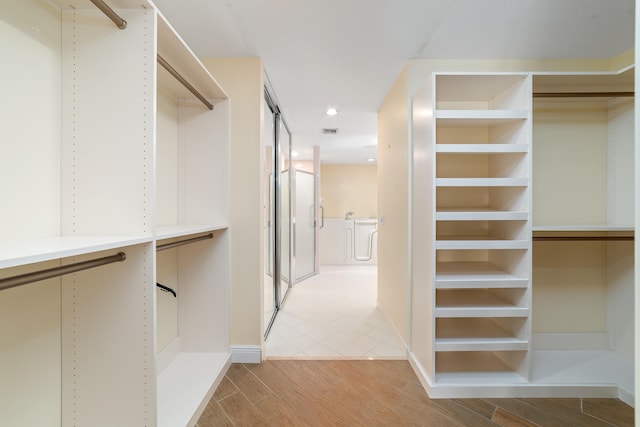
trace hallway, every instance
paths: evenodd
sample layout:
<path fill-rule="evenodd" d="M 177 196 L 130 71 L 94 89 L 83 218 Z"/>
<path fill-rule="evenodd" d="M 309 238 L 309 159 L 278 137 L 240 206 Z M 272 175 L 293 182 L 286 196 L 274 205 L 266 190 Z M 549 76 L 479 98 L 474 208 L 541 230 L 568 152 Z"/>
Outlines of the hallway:
<path fill-rule="evenodd" d="M 265 343 L 266 359 L 404 359 L 404 355 L 390 325 L 377 305 L 377 266 L 321 266 L 319 274 L 296 284 L 289 294 L 282 310 L 279 314 Z"/>

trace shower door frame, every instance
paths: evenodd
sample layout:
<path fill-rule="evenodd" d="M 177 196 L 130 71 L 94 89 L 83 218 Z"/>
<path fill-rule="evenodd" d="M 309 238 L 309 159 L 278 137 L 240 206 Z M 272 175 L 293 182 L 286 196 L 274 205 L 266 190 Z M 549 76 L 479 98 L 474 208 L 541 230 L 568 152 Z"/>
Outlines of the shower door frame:
<path fill-rule="evenodd" d="M 286 299 L 293 284 L 292 277 L 293 260 L 292 253 L 293 234 L 292 219 L 292 173 L 287 173 L 288 181 L 288 216 L 289 220 L 287 224 L 282 224 L 282 200 L 281 183 L 283 170 L 281 170 L 281 151 L 280 126 L 284 127 L 288 136 L 288 151 L 285 156 L 291 161 L 292 145 L 291 133 L 282 116 L 280 109 L 265 85 L 264 90 L 265 101 L 273 116 L 273 139 L 272 160 L 273 170 L 269 188 L 273 188 L 273 195 L 269 194 L 269 217 L 274 219 L 270 224 L 269 237 L 271 242 L 269 246 L 270 254 L 269 258 L 272 262 L 271 272 L 274 291 L 274 309 L 264 333 L 264 339 L 266 339 L 280 310 Z M 281 234 L 283 225 L 288 227 L 288 269 L 287 274 L 288 284 L 283 296 L 281 291 L 282 283 L 282 257 L 281 251 L 282 247 Z M 291 170 L 290 166 L 286 169 Z"/>

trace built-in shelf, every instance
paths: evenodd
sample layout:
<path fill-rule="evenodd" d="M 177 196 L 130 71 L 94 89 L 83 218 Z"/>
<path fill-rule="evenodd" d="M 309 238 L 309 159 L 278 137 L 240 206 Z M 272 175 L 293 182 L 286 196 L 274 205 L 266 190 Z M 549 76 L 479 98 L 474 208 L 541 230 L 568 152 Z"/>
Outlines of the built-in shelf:
<path fill-rule="evenodd" d="M 527 110 L 436 110 L 436 117 L 438 124 L 442 124 L 460 126 L 488 126 L 507 123 L 511 121 L 519 121 L 526 120 L 529 114 Z"/>
<path fill-rule="evenodd" d="M 634 240 L 635 230 L 634 226 L 621 225 L 595 224 L 597 225 L 569 225 L 547 226 L 534 226 L 532 230 L 532 236 L 533 240 L 547 241 L 556 240 L 587 240 L 591 239 L 598 240 Z"/>
<path fill-rule="evenodd" d="M 508 353 L 515 353 L 523 357 L 526 352 L 494 352 L 471 351 L 467 352 L 436 352 L 436 372 L 435 377 L 437 385 L 445 385 L 452 384 L 463 386 L 501 385 L 506 384 L 524 384 L 528 381 L 511 366 L 504 362 L 504 359 L 498 356 Z"/>
<path fill-rule="evenodd" d="M 529 315 L 529 308 L 525 306 L 518 306 L 504 297 L 490 291 L 481 289 L 444 289 L 437 291 L 436 298 L 436 306 L 435 310 L 436 318 L 447 317 L 465 318 L 478 317 L 524 317 Z"/>
<path fill-rule="evenodd" d="M 529 345 L 528 341 L 510 337 L 479 337 L 475 338 L 436 338 L 435 343 L 435 348 L 437 352 L 446 351 L 526 351 Z"/>
<path fill-rule="evenodd" d="M 100 251 L 115 249 L 138 244 L 148 243 L 152 241 L 152 237 L 142 236 L 115 237 L 85 236 L 80 237 L 71 236 L 67 237 L 56 237 L 35 239 L 0 241 L 0 268 L 6 268 L 63 258 L 93 253 Z"/>
<path fill-rule="evenodd" d="M 512 240 L 484 239 L 479 237 L 457 236 L 454 238 L 447 238 L 447 240 L 437 240 L 435 243 L 435 249 L 440 250 L 470 250 L 474 249 L 477 250 L 506 249 L 528 249 L 530 245 L 530 240 Z"/>
<path fill-rule="evenodd" d="M 467 221 L 508 220 L 517 220 L 526 221 L 529 217 L 529 211 L 512 211 L 483 208 L 457 208 L 445 209 L 439 208 L 436 213 L 436 220 L 441 221 Z"/>
<path fill-rule="evenodd" d="M 436 178 L 436 186 L 439 187 L 524 187 L 529 185 L 529 178 Z"/>
<path fill-rule="evenodd" d="M 199 416 L 217 388 L 231 363 L 230 353 L 181 353 L 164 369 L 157 379 L 158 395 L 157 401 L 158 413 L 158 427 L 169 427 L 195 425 Z"/>
<path fill-rule="evenodd" d="M 436 264 L 436 289 L 463 289 L 486 288 L 527 288 L 530 279 L 516 276 L 500 269 L 494 265 L 487 262 L 440 262 Z"/>
<path fill-rule="evenodd" d="M 160 240 L 186 236 L 203 233 L 227 229 L 226 225 L 217 226 L 197 225 L 174 225 L 170 226 L 161 226 L 156 229 L 156 239 Z"/>
<path fill-rule="evenodd" d="M 466 154 L 477 153 L 481 154 L 504 153 L 525 153 L 529 152 L 529 145 L 527 144 L 464 144 L 436 144 L 435 149 L 436 153 L 462 153 Z"/>

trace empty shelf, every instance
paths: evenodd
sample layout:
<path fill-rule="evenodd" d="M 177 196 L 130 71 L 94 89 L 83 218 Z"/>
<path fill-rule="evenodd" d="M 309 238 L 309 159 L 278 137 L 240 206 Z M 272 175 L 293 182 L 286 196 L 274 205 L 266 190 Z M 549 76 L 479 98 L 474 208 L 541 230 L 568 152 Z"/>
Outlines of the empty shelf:
<path fill-rule="evenodd" d="M 483 154 L 500 153 L 527 153 L 529 150 L 529 144 L 436 144 L 435 149 L 436 153 L 462 153 L 466 154 L 475 153 Z"/>
<path fill-rule="evenodd" d="M 454 239 L 438 239 L 435 243 L 435 248 L 438 250 L 470 250 L 493 249 L 528 249 L 530 242 L 529 240 L 502 240 L 482 238 L 465 238 L 461 237 Z"/>
<path fill-rule="evenodd" d="M 505 337 L 499 338 L 437 338 L 435 342 L 435 350 L 438 351 L 526 351 L 529 344 L 527 340 L 523 340 L 511 337 Z"/>
<path fill-rule="evenodd" d="M 436 213 L 436 220 L 447 221 L 502 220 L 528 220 L 529 216 L 529 211 L 513 211 L 499 210 L 484 208 L 457 208 L 455 209 L 439 209 Z"/>
<path fill-rule="evenodd" d="M 479 262 L 445 262 L 436 264 L 436 289 L 443 289 L 466 288 L 526 288 L 529 282 L 528 278 L 517 277 L 507 272 L 501 270 L 497 267 L 489 263 Z"/>
<path fill-rule="evenodd" d="M 524 187 L 529 185 L 529 178 L 436 178 L 436 186 L 439 187 Z"/>
<path fill-rule="evenodd" d="M 441 384 L 456 384 L 460 385 L 464 384 L 475 385 L 518 384 L 522 384 L 526 383 L 526 379 L 519 375 L 516 369 L 514 369 L 501 360 L 494 352 L 438 352 L 436 355 L 436 383 Z M 522 352 L 523 360 L 525 352 Z"/>
<path fill-rule="evenodd" d="M 5 268 L 62 258 L 94 253 L 100 251 L 115 249 L 138 244 L 151 242 L 152 237 L 138 236 L 104 237 L 87 236 L 54 237 L 48 238 L 4 241 L 0 243 L 0 268 Z"/>
<path fill-rule="evenodd" d="M 475 289 L 477 290 L 442 290 L 437 293 L 435 314 L 437 318 L 446 317 L 459 318 L 482 317 L 526 317 L 529 313 L 528 307 L 521 307 L 495 294 L 488 291 Z"/>
<path fill-rule="evenodd" d="M 167 427 L 194 425 L 215 390 L 220 383 L 231 363 L 231 353 L 180 353 L 162 372 L 158 377 L 158 426 Z"/>

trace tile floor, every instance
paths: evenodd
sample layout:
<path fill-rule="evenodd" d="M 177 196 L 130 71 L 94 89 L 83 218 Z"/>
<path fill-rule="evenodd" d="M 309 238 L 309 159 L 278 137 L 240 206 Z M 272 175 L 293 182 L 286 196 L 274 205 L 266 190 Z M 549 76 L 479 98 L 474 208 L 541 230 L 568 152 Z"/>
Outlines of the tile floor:
<path fill-rule="evenodd" d="M 319 274 L 296 284 L 290 292 L 281 311 L 278 315 L 265 344 L 266 359 L 404 359 L 405 356 L 389 324 L 377 305 L 377 273 L 376 266 L 321 266 Z"/>

